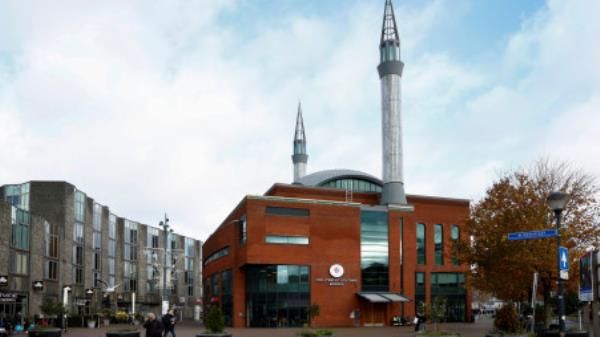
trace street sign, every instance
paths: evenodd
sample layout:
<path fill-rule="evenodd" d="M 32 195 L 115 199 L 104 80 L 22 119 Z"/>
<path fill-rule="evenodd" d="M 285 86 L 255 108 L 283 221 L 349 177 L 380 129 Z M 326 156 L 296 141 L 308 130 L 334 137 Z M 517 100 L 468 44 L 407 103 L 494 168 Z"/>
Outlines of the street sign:
<path fill-rule="evenodd" d="M 512 241 L 515 240 L 520 240 L 539 239 L 544 238 L 555 237 L 559 234 L 557 229 L 549 229 L 547 230 L 523 232 L 508 233 L 508 240 Z"/>
<path fill-rule="evenodd" d="M 559 246 L 559 269 L 562 270 L 567 270 L 569 269 L 568 256 L 568 249 L 565 247 L 561 246 L 560 248 Z"/>

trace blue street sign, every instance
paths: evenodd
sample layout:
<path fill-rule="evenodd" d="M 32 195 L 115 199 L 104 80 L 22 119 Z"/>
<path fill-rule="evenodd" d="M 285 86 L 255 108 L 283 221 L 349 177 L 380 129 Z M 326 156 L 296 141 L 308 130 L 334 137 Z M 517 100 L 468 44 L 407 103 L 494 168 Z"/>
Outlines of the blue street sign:
<path fill-rule="evenodd" d="M 568 249 L 565 247 L 561 246 L 560 248 L 559 246 L 559 269 L 562 270 L 567 270 L 569 269 L 568 256 Z"/>
<path fill-rule="evenodd" d="M 559 234 L 557 229 L 548 229 L 548 230 L 521 232 L 509 233 L 508 236 L 508 240 L 512 241 L 513 240 L 518 240 L 539 239 L 544 238 L 555 237 Z"/>

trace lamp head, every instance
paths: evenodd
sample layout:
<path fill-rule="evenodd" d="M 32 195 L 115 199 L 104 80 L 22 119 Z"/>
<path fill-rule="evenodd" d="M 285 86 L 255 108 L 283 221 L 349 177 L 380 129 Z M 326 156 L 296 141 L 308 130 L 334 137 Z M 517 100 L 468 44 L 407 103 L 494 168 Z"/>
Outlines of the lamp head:
<path fill-rule="evenodd" d="M 560 212 L 564 209 L 569 197 L 567 193 L 559 191 L 553 191 L 555 192 L 551 192 L 547 199 L 549 205 L 551 209 L 555 212 Z"/>

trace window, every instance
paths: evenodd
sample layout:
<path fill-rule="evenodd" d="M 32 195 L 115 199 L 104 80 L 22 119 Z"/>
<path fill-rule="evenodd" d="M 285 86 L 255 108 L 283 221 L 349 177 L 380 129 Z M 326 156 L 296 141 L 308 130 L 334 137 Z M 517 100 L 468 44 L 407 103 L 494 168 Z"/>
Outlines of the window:
<path fill-rule="evenodd" d="M 218 277 L 219 277 L 218 273 L 215 273 L 213 276 L 212 283 L 213 287 L 212 288 L 213 292 L 212 293 L 213 296 L 218 296 L 219 292 L 219 288 Z"/>
<path fill-rule="evenodd" d="M 58 270 L 58 261 L 50 260 L 46 260 L 45 263 L 44 275 L 45 279 L 52 280 L 57 280 Z"/>
<path fill-rule="evenodd" d="M 58 259 L 59 255 L 59 241 L 57 229 L 55 225 L 46 222 L 44 223 L 45 237 L 45 256 L 51 258 Z"/>
<path fill-rule="evenodd" d="M 11 261 L 12 265 L 12 271 L 14 274 L 23 275 L 27 275 L 29 274 L 28 263 L 29 257 L 27 253 L 12 251 L 13 256 L 12 257 Z"/>
<path fill-rule="evenodd" d="M 109 239 L 116 239 L 116 217 L 114 214 L 110 214 L 109 217 L 109 228 L 108 235 Z"/>
<path fill-rule="evenodd" d="M 446 299 L 446 315 L 445 320 L 450 322 L 461 321 L 465 321 L 466 317 L 466 299 L 465 276 L 463 273 L 431 273 L 431 298 L 441 297 Z"/>
<path fill-rule="evenodd" d="M 460 230 L 458 226 L 456 225 L 452 225 L 451 230 L 451 237 L 453 244 L 454 245 L 455 245 L 459 242 L 460 236 Z M 452 264 L 455 265 L 459 265 L 459 263 L 458 259 L 454 256 L 452 258 Z"/>
<path fill-rule="evenodd" d="M 425 250 L 426 244 L 426 237 L 425 224 L 420 223 L 418 224 L 417 225 L 417 230 L 416 234 L 417 238 L 417 264 L 425 264 L 426 262 L 426 248 Z"/>
<path fill-rule="evenodd" d="M 83 244 L 84 242 L 84 224 L 82 223 L 75 223 L 73 227 L 73 241 L 74 241 L 79 244 Z"/>
<path fill-rule="evenodd" d="M 309 209 L 299 208 L 275 207 L 277 206 L 267 206 L 266 209 L 266 214 L 270 215 L 287 216 L 307 217 L 311 215 Z"/>
<path fill-rule="evenodd" d="M 267 235 L 265 239 L 266 243 L 281 244 L 307 245 L 309 244 L 309 239 L 308 237 L 300 236 L 287 236 L 271 235 Z"/>
<path fill-rule="evenodd" d="M 83 246 L 79 246 L 75 245 L 77 246 L 73 246 L 73 264 L 78 265 L 83 265 L 83 258 L 84 260 L 83 251 Z"/>
<path fill-rule="evenodd" d="M 101 219 L 102 215 L 102 207 L 99 203 L 94 203 L 93 210 L 93 229 L 96 231 L 101 231 L 102 229 L 102 223 Z"/>
<path fill-rule="evenodd" d="M 388 214 L 385 212 L 371 211 L 361 211 L 361 259 L 362 291 L 388 291 L 389 287 L 389 273 L 388 269 L 389 263 L 389 248 L 388 244 L 389 240 L 388 233 Z"/>
<path fill-rule="evenodd" d="M 83 222 L 85 222 L 85 194 L 79 190 L 75 190 L 74 193 L 74 213 L 76 221 Z"/>
<path fill-rule="evenodd" d="M 5 185 L 5 192 L 4 199 L 11 205 L 22 210 L 29 211 L 29 202 L 30 186 L 31 185 L 28 183 L 17 185 Z"/>
<path fill-rule="evenodd" d="M 226 270 L 221 273 L 221 311 L 223 312 L 224 320 L 225 325 L 232 326 L 233 301 L 232 292 L 232 274 L 231 270 Z"/>
<path fill-rule="evenodd" d="M 206 259 L 204 263 L 205 266 L 210 263 L 229 254 L 229 247 L 227 246 L 209 255 Z"/>
<path fill-rule="evenodd" d="M 434 238 L 435 260 L 435 264 L 438 265 L 443 265 L 443 225 L 441 224 L 436 224 L 434 227 Z"/>
<path fill-rule="evenodd" d="M 11 210 L 11 220 L 12 224 L 11 233 L 11 246 L 16 249 L 23 250 L 29 250 L 29 229 L 30 217 L 28 212 L 12 207 Z"/>
<path fill-rule="evenodd" d="M 73 282 L 77 284 L 82 284 L 83 282 L 83 268 L 75 266 L 73 269 Z"/>
<path fill-rule="evenodd" d="M 426 289 L 425 280 L 425 273 L 421 272 L 417 272 L 416 274 L 415 272 L 415 312 L 417 312 L 421 310 L 422 303 L 425 303 L 425 293 Z"/>
<path fill-rule="evenodd" d="M 330 188 L 349 190 L 357 192 L 382 192 L 382 187 L 377 184 L 363 179 L 353 178 L 343 178 L 341 179 L 337 179 L 331 180 L 321 184 L 320 186 Z"/>
<path fill-rule="evenodd" d="M 243 215 L 238 222 L 239 233 L 239 237 L 240 243 L 241 245 L 245 244 L 247 236 L 247 222 L 246 217 L 247 216 Z"/>

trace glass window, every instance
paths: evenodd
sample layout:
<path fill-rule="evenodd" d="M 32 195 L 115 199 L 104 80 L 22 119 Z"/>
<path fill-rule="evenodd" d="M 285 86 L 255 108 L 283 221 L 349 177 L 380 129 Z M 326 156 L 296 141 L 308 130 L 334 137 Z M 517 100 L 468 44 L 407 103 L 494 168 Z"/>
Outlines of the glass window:
<path fill-rule="evenodd" d="M 224 317 L 225 325 L 232 326 L 233 301 L 232 292 L 232 274 L 231 270 L 226 270 L 221 273 L 221 308 Z"/>
<path fill-rule="evenodd" d="M 417 224 L 417 234 L 416 232 L 417 240 L 417 264 L 425 264 L 426 262 L 426 235 L 425 224 L 421 223 Z"/>
<path fill-rule="evenodd" d="M 310 302 L 309 266 L 293 265 L 249 265 L 246 271 L 246 297 L 248 312 L 248 322 L 250 327 L 300 327 L 308 322 L 308 309 Z M 229 282 L 230 276 L 223 276 L 222 282 Z M 226 288 L 223 288 L 222 300 L 225 295 Z"/>
<path fill-rule="evenodd" d="M 83 268 L 79 267 L 73 267 L 73 282 L 77 284 L 82 284 L 83 282 Z"/>
<path fill-rule="evenodd" d="M 246 241 L 247 231 L 247 222 L 246 217 L 247 216 L 243 215 L 238 222 L 239 230 L 239 236 L 240 244 L 244 245 Z"/>
<path fill-rule="evenodd" d="M 7 202 L 9 204 L 17 208 L 27 211 L 29 211 L 29 200 L 30 186 L 29 182 L 24 184 L 16 185 L 6 185 L 5 188 L 4 198 Z"/>
<path fill-rule="evenodd" d="M 381 192 L 383 187 L 367 180 L 354 178 L 355 179 L 343 178 L 338 179 L 334 179 L 323 183 L 319 186 L 338 189 L 351 190 L 357 192 Z"/>
<path fill-rule="evenodd" d="M 75 223 L 73 227 L 73 239 L 76 243 L 80 244 L 83 244 L 84 242 L 84 225 L 81 223 Z"/>
<path fill-rule="evenodd" d="M 74 195 L 74 213 L 76 221 L 85 222 L 85 194 L 79 190 L 75 190 Z"/>
<path fill-rule="evenodd" d="M 219 277 L 218 273 L 215 273 L 213 276 L 212 285 L 213 283 L 213 296 L 218 296 L 219 292 L 219 288 L 218 277 Z"/>
<path fill-rule="evenodd" d="M 386 212 L 368 211 L 361 211 L 361 259 L 362 291 L 388 291 L 389 287 L 389 276 L 388 272 L 389 260 L 388 261 L 389 253 L 388 221 Z"/>
<path fill-rule="evenodd" d="M 466 317 L 466 298 L 465 277 L 463 273 L 431 273 L 431 298 L 441 297 L 446 299 L 446 315 L 445 320 L 450 322 L 465 321 Z"/>
<path fill-rule="evenodd" d="M 12 223 L 11 234 L 11 247 L 22 250 L 29 250 L 29 224 L 30 220 L 28 212 L 12 207 L 11 210 L 11 219 Z"/>
<path fill-rule="evenodd" d="M 110 239 L 116 239 L 116 217 L 114 214 L 110 214 L 109 217 L 109 229 L 108 234 Z"/>
<path fill-rule="evenodd" d="M 443 225 L 441 224 L 436 224 L 434 227 L 434 232 L 435 264 L 438 265 L 443 265 Z"/>
<path fill-rule="evenodd" d="M 58 270 L 58 261 L 50 260 L 46 260 L 45 263 L 44 275 L 45 279 L 52 280 L 57 280 Z"/>
<path fill-rule="evenodd" d="M 452 225 L 451 230 L 451 238 L 454 244 L 458 243 L 458 242 L 460 239 L 460 230 L 458 226 L 456 225 Z M 453 265 L 459 265 L 459 263 L 458 259 L 454 256 L 453 255 L 452 260 Z"/>
<path fill-rule="evenodd" d="M 108 265 L 109 269 L 108 271 L 109 275 L 115 275 L 116 270 L 115 263 L 115 258 L 109 258 L 108 261 Z"/>
<path fill-rule="evenodd" d="M 93 210 L 93 226 L 94 230 L 99 231 L 101 231 L 102 225 L 101 217 L 102 215 L 102 207 L 99 203 L 94 203 Z"/>
<path fill-rule="evenodd" d="M 228 255 L 229 253 L 229 247 L 227 246 L 209 255 L 206 259 L 204 263 L 204 265 L 206 265 L 218 259 Z"/>
<path fill-rule="evenodd" d="M 285 236 L 271 235 L 267 235 L 265 238 L 266 243 L 281 244 L 307 245 L 309 244 L 309 238 L 304 236 Z"/>
<path fill-rule="evenodd" d="M 306 217 L 310 216 L 310 209 L 298 208 L 279 207 L 273 206 L 267 206 L 266 209 L 266 214 L 270 215 L 287 216 L 291 216 Z"/>
<path fill-rule="evenodd" d="M 20 252 L 14 251 L 11 252 L 12 257 L 11 261 L 12 271 L 14 274 L 23 275 L 28 275 L 29 273 L 29 267 L 28 262 L 29 254 Z"/>

